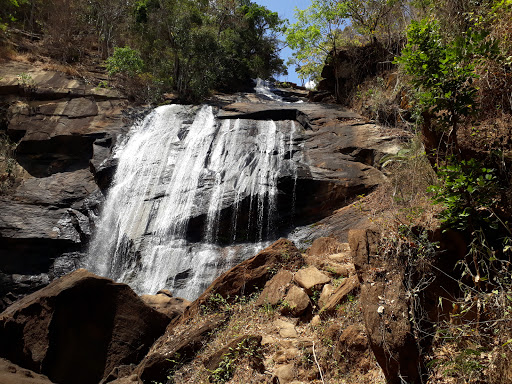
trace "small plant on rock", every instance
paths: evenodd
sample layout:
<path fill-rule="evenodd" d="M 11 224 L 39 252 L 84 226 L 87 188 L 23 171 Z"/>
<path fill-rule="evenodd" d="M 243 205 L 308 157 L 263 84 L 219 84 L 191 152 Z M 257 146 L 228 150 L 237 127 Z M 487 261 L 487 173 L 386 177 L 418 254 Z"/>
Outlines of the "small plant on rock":
<path fill-rule="evenodd" d="M 233 348 L 229 348 L 229 351 L 223 355 L 222 359 L 216 369 L 210 371 L 210 381 L 216 384 L 222 384 L 228 382 L 233 376 L 236 366 L 236 361 L 243 357 L 248 357 L 251 361 L 260 358 L 261 352 L 259 348 L 259 344 L 254 338 L 248 337 L 240 342 Z"/>

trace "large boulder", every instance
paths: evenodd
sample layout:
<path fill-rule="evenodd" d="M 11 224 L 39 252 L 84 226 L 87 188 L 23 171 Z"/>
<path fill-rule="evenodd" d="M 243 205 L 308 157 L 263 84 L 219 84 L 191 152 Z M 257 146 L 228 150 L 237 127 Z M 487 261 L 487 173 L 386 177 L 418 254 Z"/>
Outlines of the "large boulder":
<path fill-rule="evenodd" d="M 274 306 L 278 304 L 283 300 L 290 285 L 293 279 L 293 273 L 287 270 L 280 270 L 271 280 L 266 283 L 264 288 L 257 301 L 256 300 L 256 305 L 264 306 L 265 305 L 270 305 Z"/>
<path fill-rule="evenodd" d="M 118 284 L 108 279 L 98 277 L 85 270 L 81 269 L 53 282 L 46 287 L 20 300 L 12 305 L 0 315 L 0 356 L 33 371 L 47 375 L 51 380 L 63 384 L 95 384 L 119 365 L 139 362 L 156 339 L 165 331 L 169 318 L 144 304 L 142 300 L 125 284 Z"/>

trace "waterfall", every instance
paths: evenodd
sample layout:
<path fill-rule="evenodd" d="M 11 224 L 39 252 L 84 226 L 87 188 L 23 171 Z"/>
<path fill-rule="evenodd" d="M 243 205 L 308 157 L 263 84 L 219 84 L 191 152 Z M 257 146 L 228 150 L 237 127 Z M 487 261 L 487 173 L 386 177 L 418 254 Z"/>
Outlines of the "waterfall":
<path fill-rule="evenodd" d="M 276 227 L 280 225 L 278 209 L 279 177 L 286 174 L 296 178 L 297 166 L 293 157 L 294 138 L 297 133 L 296 123 L 288 121 L 218 120 L 211 106 L 198 107 L 170 105 L 156 108 L 145 120 L 133 127 L 127 138 L 116 150 L 114 155 L 118 160 L 118 168 L 104 205 L 89 251 L 86 267 L 96 273 L 130 285 L 139 294 L 153 294 L 164 288 L 171 290 L 174 295 L 190 299 L 196 298 L 221 272 L 235 263 L 252 256 L 276 237 Z"/>
<path fill-rule="evenodd" d="M 280 96 L 274 93 L 272 90 L 273 84 L 268 81 L 259 78 L 253 80 L 255 83 L 255 88 L 254 88 L 257 94 L 262 95 L 267 98 L 271 100 L 279 102 L 283 102 L 283 98 Z"/>

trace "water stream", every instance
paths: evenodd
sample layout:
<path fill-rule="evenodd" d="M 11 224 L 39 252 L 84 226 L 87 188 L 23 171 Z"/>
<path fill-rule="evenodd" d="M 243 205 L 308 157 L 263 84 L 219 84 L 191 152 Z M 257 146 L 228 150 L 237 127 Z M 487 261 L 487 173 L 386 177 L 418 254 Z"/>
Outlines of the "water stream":
<path fill-rule="evenodd" d="M 222 272 L 240 261 L 252 256 L 276 238 L 280 219 L 278 206 L 279 180 L 284 175 L 297 180 L 297 146 L 295 138 L 299 133 L 299 126 L 291 121 L 220 120 L 216 118 L 214 106 L 198 106 L 168 105 L 157 108 L 141 122 L 133 127 L 125 141 L 117 148 L 114 155 L 118 160 L 118 166 L 112 186 L 108 193 L 89 251 L 86 267 L 97 274 L 127 283 L 140 294 L 155 294 L 159 289 L 168 288 L 174 295 L 193 300 Z"/>

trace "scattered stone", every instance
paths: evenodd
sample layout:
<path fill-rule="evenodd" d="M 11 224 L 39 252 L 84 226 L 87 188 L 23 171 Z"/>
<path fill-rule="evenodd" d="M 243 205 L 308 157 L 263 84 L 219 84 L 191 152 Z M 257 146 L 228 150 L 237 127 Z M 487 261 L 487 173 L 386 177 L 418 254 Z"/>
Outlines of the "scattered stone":
<path fill-rule="evenodd" d="M 257 301 L 256 300 L 256 305 L 262 306 L 266 304 L 272 305 L 274 306 L 278 304 L 282 301 L 293 278 L 293 273 L 287 270 L 280 270 L 265 286 Z"/>
<path fill-rule="evenodd" d="M 289 290 L 283 301 L 281 308 L 281 311 L 284 315 L 299 316 L 305 312 L 311 305 L 309 297 L 303 289 L 294 285 L 293 284 Z"/>
<path fill-rule="evenodd" d="M 328 260 L 331 261 L 338 263 L 347 263 L 351 262 L 350 250 L 348 250 L 343 252 L 330 255 L 327 256 Z"/>
<path fill-rule="evenodd" d="M 262 338 L 261 344 L 262 346 L 271 345 L 275 344 L 276 340 L 275 341 L 274 337 L 266 335 L 263 335 Z"/>
<path fill-rule="evenodd" d="M 280 319 L 275 319 L 274 324 L 278 329 L 278 331 L 281 337 L 288 338 L 297 338 L 298 336 L 297 332 L 293 323 L 288 322 Z"/>
<path fill-rule="evenodd" d="M 294 359 L 301 355 L 299 349 L 295 348 L 296 347 L 292 347 L 290 348 L 284 349 L 280 349 L 275 355 L 275 362 L 279 364 L 286 363 L 289 361 Z"/>
<path fill-rule="evenodd" d="M 342 283 L 330 297 L 327 301 L 325 305 L 321 310 L 322 313 L 333 313 L 337 309 L 336 307 L 340 304 L 346 299 L 348 295 L 354 292 L 360 286 L 359 282 L 358 277 L 354 275 L 354 276 L 345 279 Z"/>
<path fill-rule="evenodd" d="M 283 349 L 293 348 L 297 347 L 297 340 L 280 340 L 279 343 L 279 347 Z M 293 323 L 295 327 L 297 324 L 297 323 Z"/>
<path fill-rule="evenodd" d="M 274 377 L 278 379 L 278 383 L 281 384 L 290 383 L 295 377 L 295 369 L 293 364 L 286 364 L 288 365 L 283 365 L 276 368 L 274 373 Z"/>
<path fill-rule="evenodd" d="M 56 280 L 46 287 L 20 300 L 12 305 L 0 315 L 0 355 L 24 367 L 46 375 L 52 380 L 60 384 L 97 384 L 117 366 L 140 361 L 153 343 L 164 331 L 170 319 L 146 305 L 126 284 L 117 284 L 110 280 L 96 276 L 86 270 L 80 269 L 60 279 Z"/>
<path fill-rule="evenodd" d="M 321 321 L 321 317 L 319 315 L 315 315 L 312 319 L 310 323 L 311 326 L 315 327 L 319 325 L 320 325 Z"/>
<path fill-rule="evenodd" d="M 328 263 L 325 269 L 326 270 L 331 273 L 332 273 L 337 276 L 342 277 L 348 277 L 355 274 L 355 269 L 354 264 L 350 263 L 336 264 L 338 263 Z"/>
<path fill-rule="evenodd" d="M 334 286 L 330 284 L 326 284 L 323 288 L 319 298 L 318 303 L 319 308 L 323 308 L 329 299 L 335 291 L 336 290 Z"/>
<path fill-rule="evenodd" d="M 303 288 L 304 288 L 309 295 L 312 295 L 313 291 L 321 289 L 322 286 L 332 280 L 327 276 L 321 272 L 315 267 L 309 267 L 300 270 L 296 273 L 294 277 L 294 281 Z"/>

